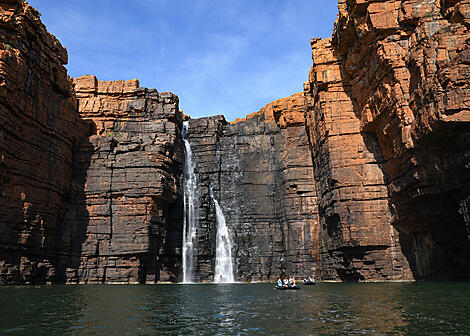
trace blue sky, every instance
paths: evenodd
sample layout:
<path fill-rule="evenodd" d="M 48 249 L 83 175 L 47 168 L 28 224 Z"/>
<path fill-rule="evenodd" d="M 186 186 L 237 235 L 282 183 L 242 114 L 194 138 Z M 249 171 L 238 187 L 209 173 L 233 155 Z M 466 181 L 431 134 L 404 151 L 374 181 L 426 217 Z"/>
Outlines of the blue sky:
<path fill-rule="evenodd" d="M 172 92 L 180 96 L 180 108 L 193 117 L 224 114 L 229 121 L 256 111 L 271 101 L 302 91 L 311 63 L 310 39 L 314 37 L 330 37 L 337 12 L 337 1 L 301 0 L 112 0 L 28 0 L 30 4 L 39 10 L 49 31 L 58 37 L 69 53 L 68 75 L 76 77 L 87 74 L 96 75 L 100 80 L 139 79 L 141 86 Z"/>

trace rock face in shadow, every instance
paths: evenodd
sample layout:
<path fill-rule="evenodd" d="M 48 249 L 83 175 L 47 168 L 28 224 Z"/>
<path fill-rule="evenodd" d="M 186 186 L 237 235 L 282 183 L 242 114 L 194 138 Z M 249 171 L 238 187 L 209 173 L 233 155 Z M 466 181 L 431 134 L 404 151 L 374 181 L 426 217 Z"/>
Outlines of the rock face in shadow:
<path fill-rule="evenodd" d="M 181 114 L 178 108 L 178 99 L 174 94 L 139 88 L 138 81 L 118 82 L 99 82 L 92 75 L 77 79 L 73 85 L 63 65 L 67 63 L 67 52 L 42 24 L 37 11 L 23 1 L 1 1 L 0 6 L 0 169 L 0 284 L 75 283 L 138 283 L 175 280 L 180 270 L 180 259 L 182 208 L 180 180 L 183 154 L 180 135 Z"/>
<path fill-rule="evenodd" d="M 224 213 L 231 239 L 234 272 L 238 281 L 272 280 L 284 272 L 301 277 L 314 273 L 323 280 L 355 281 L 470 278 L 470 6 L 469 0 L 339 0 L 339 14 L 332 39 L 312 39 L 313 66 L 302 93 L 275 101 L 258 112 L 228 124 L 223 116 L 189 120 L 189 136 L 197 178 L 196 219 L 198 224 L 195 275 L 196 281 L 213 281 L 217 222 L 211 188 Z M 90 75 L 71 80 L 66 73 L 67 52 L 41 23 L 39 13 L 22 0 L 0 0 L 0 284 L 85 283 L 147 283 L 182 280 L 183 190 L 184 145 L 180 134 L 183 116 L 178 107 L 178 96 L 140 87 L 137 80 L 103 82 Z"/>
<path fill-rule="evenodd" d="M 72 89 L 72 84 L 63 65 L 67 63 L 67 53 L 58 40 L 47 32 L 39 18 L 39 13 L 24 1 L 0 1 L 0 284 L 52 283 L 58 278 L 57 252 L 58 246 L 57 233 L 58 223 L 63 215 L 63 205 L 70 183 L 73 144 L 77 137 L 75 132 L 79 121 Z"/>
<path fill-rule="evenodd" d="M 181 257 L 179 253 L 182 234 L 182 204 L 180 178 L 182 173 L 183 148 L 180 135 L 182 121 L 177 96 L 139 87 L 138 80 L 103 82 L 92 76 L 85 76 L 74 80 L 75 90 L 79 105 L 78 109 L 85 125 L 80 131 L 81 138 L 74 155 L 72 188 L 62 226 L 61 239 L 65 244 L 62 249 L 69 252 L 64 264 L 67 283 L 153 283 L 157 281 L 173 281 L 179 273 Z"/>
<path fill-rule="evenodd" d="M 316 170 L 316 176 L 331 179 L 320 184 L 320 217 L 327 210 L 322 227 L 322 252 L 335 253 L 342 248 L 341 260 L 347 260 L 344 250 L 355 244 L 351 242 L 360 224 L 355 224 L 348 240 L 344 240 L 345 233 L 351 226 L 344 211 L 335 209 L 342 198 L 330 199 L 328 194 L 343 187 L 346 181 L 355 180 L 364 188 L 374 187 L 375 196 L 362 193 L 361 199 L 367 198 L 376 199 L 376 205 L 367 208 L 368 230 L 387 231 L 386 217 L 390 217 L 392 238 L 389 245 L 379 239 L 375 242 L 398 256 L 403 253 L 410 266 L 414 279 L 468 279 L 470 272 L 468 260 L 470 255 L 469 194 L 470 121 L 469 96 L 469 35 L 470 3 L 466 1 L 375 1 L 339 0 L 340 12 L 332 39 L 312 41 L 314 65 L 305 88 L 309 103 L 307 116 L 309 133 L 321 167 L 321 147 L 337 145 L 333 139 L 352 133 L 346 138 L 352 143 L 342 153 L 351 152 L 355 162 L 361 166 L 354 179 L 346 178 L 347 174 L 341 174 L 339 179 L 334 175 L 339 168 L 332 159 L 324 174 Z M 327 278 L 341 278 L 339 261 L 333 263 L 325 256 L 324 260 L 331 264 L 325 271 Z M 374 218 L 379 208 L 383 208 L 382 223 Z M 349 270 L 363 275 L 362 266 L 352 266 Z M 407 274 L 406 267 L 399 261 L 403 277 Z M 398 239 L 400 249 L 393 247 Z M 392 260 L 401 261 L 401 256 Z M 358 152 L 364 158 L 357 158 Z"/>
<path fill-rule="evenodd" d="M 179 135 L 182 121 L 177 98 L 174 94 L 140 88 L 137 81 L 100 82 L 93 76 L 78 78 L 73 85 L 63 65 L 67 63 L 67 52 L 42 24 L 37 11 L 23 1 L 0 1 L 0 231 L 0 284 L 77 283 L 149 283 L 157 281 L 174 281 L 179 274 L 181 267 L 182 206 L 180 182 L 184 149 Z"/>
<path fill-rule="evenodd" d="M 196 276 L 198 280 L 212 280 L 214 273 L 216 223 L 214 205 L 209 194 L 210 186 L 224 213 L 233 244 L 232 254 L 237 281 L 250 281 L 274 279 L 284 270 L 297 275 L 305 275 L 312 271 L 315 259 L 314 248 L 318 218 L 311 157 L 304 125 L 304 112 L 305 100 L 301 94 L 296 95 L 273 102 L 259 112 L 229 124 L 220 116 L 189 120 L 189 141 L 191 145 L 198 183 L 196 199 L 196 219 L 199 225 Z"/>

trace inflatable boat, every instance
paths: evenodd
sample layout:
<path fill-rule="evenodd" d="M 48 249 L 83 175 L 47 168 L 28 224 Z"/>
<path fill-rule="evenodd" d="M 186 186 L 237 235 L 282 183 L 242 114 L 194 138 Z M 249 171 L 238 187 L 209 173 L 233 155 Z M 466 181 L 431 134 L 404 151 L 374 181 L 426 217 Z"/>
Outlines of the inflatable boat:
<path fill-rule="evenodd" d="M 296 285 L 292 286 L 287 286 L 289 287 L 281 286 L 276 286 L 275 289 L 280 290 L 298 290 L 301 288 Z"/>

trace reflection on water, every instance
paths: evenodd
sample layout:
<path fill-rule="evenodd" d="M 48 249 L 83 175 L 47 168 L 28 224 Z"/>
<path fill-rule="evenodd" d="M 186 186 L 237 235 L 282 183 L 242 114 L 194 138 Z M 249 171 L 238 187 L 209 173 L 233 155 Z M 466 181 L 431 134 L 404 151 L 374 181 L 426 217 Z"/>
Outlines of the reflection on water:
<path fill-rule="evenodd" d="M 300 291 L 276 291 L 271 284 L 170 285 L 138 286 L 60 286 L 38 287 L 0 287 L 0 334 L 17 335 L 221 335 L 436 335 L 470 335 L 468 316 L 470 309 L 470 283 L 393 283 L 387 284 L 323 284 L 302 287 Z"/>

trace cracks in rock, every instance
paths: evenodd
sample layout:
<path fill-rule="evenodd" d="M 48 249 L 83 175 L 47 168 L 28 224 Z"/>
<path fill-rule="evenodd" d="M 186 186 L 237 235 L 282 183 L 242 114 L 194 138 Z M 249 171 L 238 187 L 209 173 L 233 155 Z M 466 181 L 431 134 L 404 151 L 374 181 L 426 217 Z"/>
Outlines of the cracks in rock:
<path fill-rule="evenodd" d="M 113 153 L 114 149 L 117 147 L 118 143 L 114 138 L 111 142 L 110 151 L 110 155 L 113 156 L 112 160 L 109 165 L 109 167 L 111 171 L 110 177 L 109 194 L 109 205 L 110 227 L 110 234 L 109 239 L 111 246 L 113 239 L 112 241 L 114 231 L 113 214 L 113 184 L 114 170 L 114 166 L 116 162 L 116 158 L 114 154 Z M 109 159 L 109 154 L 108 157 Z"/>
<path fill-rule="evenodd" d="M 110 167 L 111 171 L 110 181 L 109 198 L 109 204 L 110 224 L 110 242 L 112 245 L 113 229 L 113 193 L 112 195 L 113 177 L 114 171 L 113 167 L 113 163 L 112 162 Z"/>

